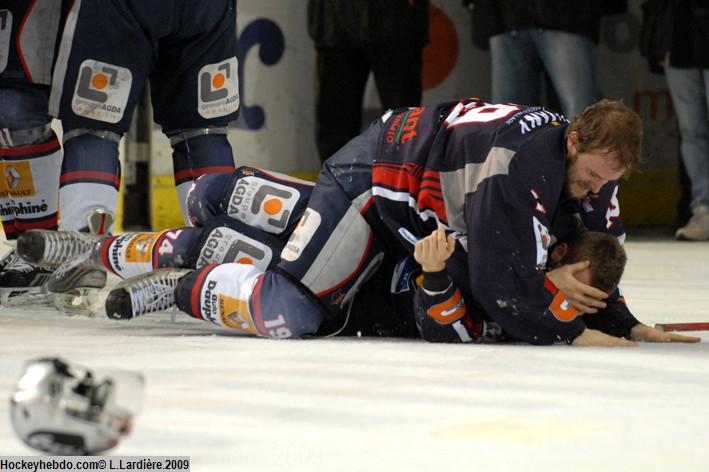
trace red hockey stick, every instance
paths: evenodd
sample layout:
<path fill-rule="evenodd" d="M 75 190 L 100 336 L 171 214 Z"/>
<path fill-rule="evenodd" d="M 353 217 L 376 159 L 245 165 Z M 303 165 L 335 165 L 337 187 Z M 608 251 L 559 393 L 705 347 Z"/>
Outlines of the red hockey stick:
<path fill-rule="evenodd" d="M 673 331 L 709 331 L 709 322 L 692 322 L 688 323 L 664 323 L 656 324 L 655 328 L 661 329 L 661 330 L 666 332 Z"/>

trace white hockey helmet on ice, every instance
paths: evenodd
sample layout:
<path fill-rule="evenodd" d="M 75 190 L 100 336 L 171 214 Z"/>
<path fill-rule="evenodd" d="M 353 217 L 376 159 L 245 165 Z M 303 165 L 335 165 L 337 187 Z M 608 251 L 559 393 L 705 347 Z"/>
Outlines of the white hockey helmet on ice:
<path fill-rule="evenodd" d="M 100 453 L 116 446 L 122 436 L 131 431 L 132 419 L 142 405 L 143 377 L 139 374 L 123 372 L 98 378 L 90 370 L 71 365 L 59 358 L 41 358 L 27 362 L 10 400 L 11 422 L 16 433 L 28 446 L 52 455 L 88 455 Z"/>

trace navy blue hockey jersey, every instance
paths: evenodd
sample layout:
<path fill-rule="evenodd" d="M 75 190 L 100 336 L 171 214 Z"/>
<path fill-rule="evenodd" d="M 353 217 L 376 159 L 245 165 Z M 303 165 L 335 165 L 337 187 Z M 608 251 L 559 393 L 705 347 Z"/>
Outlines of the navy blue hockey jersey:
<path fill-rule="evenodd" d="M 564 184 L 567 161 L 565 134 L 568 123 L 563 116 L 540 107 L 526 107 L 510 104 L 494 105 L 473 101 L 397 110 L 385 115 L 372 172 L 372 190 L 379 214 L 393 234 L 406 246 L 413 248 L 415 241 L 430 234 L 439 223 L 455 233 L 465 254 L 466 267 L 459 271 L 449 265 L 454 280 L 473 296 L 487 315 L 512 337 L 535 344 L 547 344 L 572 341 L 587 325 L 544 273 L 548 249 L 557 235 L 567 235 L 582 228 L 612 233 L 622 239 L 624 235 L 617 198 L 618 182 L 611 182 L 581 202 L 564 199 Z M 593 316 L 624 333 L 638 323 L 617 296 L 603 312 Z"/>

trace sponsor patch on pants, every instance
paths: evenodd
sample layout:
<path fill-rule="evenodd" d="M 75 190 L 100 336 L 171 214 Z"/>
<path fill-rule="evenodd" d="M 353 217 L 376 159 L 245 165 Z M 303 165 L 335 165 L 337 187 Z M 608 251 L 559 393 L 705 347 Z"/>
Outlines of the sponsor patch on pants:
<path fill-rule="evenodd" d="M 201 250 L 196 264 L 196 268 L 203 267 L 211 263 L 227 263 L 234 262 L 244 264 L 250 264 L 262 270 L 266 270 L 272 259 L 273 255 L 270 247 L 245 235 L 225 227 L 219 227 L 211 231 Z"/>
<path fill-rule="evenodd" d="M 94 60 L 88 59 L 81 64 L 75 90 L 72 99 L 72 110 L 76 115 L 100 121 L 111 123 L 117 123 L 123 118 L 132 84 L 132 72 L 126 68 Z"/>
<path fill-rule="evenodd" d="M 198 113 L 204 118 L 209 119 L 228 115 L 237 111 L 240 103 L 239 96 L 238 65 L 236 56 L 221 62 L 204 66 L 200 71 L 198 77 Z"/>
<path fill-rule="evenodd" d="M 240 300 L 224 295 L 219 295 L 218 298 L 220 317 L 222 325 L 247 334 L 257 335 L 258 333 L 252 318 L 249 308 L 247 300 Z"/>
<path fill-rule="evenodd" d="M 287 228 L 291 217 L 300 198 L 300 193 L 297 189 L 255 176 L 248 176 L 238 179 L 228 203 L 227 214 L 231 217 L 242 221 L 252 227 L 277 235 L 283 233 Z"/>

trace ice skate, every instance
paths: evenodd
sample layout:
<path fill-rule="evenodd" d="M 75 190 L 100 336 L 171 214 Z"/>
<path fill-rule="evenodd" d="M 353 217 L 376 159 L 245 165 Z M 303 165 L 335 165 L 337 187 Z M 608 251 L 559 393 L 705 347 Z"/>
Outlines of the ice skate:
<path fill-rule="evenodd" d="M 143 275 L 124 280 L 109 292 L 105 305 L 107 316 L 113 319 L 131 319 L 138 316 L 171 308 L 176 305 L 175 289 L 180 279 L 192 270 L 186 269 L 163 268 Z"/>
<path fill-rule="evenodd" d="M 99 291 L 105 287 L 107 278 L 106 270 L 94 253 L 106 228 L 111 226 L 113 218 L 111 213 L 101 209 L 93 209 L 87 217 L 87 225 L 90 232 L 33 230 L 23 233 L 18 240 L 18 254 L 23 254 L 25 260 L 43 267 L 49 267 L 55 269 L 42 288 L 43 293 L 51 295 L 54 306 L 59 310 L 71 314 L 95 315 L 99 306 Z"/>
<path fill-rule="evenodd" d="M 28 263 L 49 267 L 58 267 L 79 259 L 86 260 L 91 256 L 91 252 L 112 225 L 115 218 L 112 212 L 99 208 L 91 209 L 86 218 L 88 232 L 43 230 L 29 230 L 20 235 L 17 242 L 17 252 Z M 96 259 L 96 265 L 100 265 L 100 261 Z"/>
<path fill-rule="evenodd" d="M 5 241 L 5 244 L 11 248 L 0 258 L 0 272 L 2 272 L 9 263 L 13 261 L 16 254 L 15 245 L 15 241 L 11 242 Z"/>
<path fill-rule="evenodd" d="M 94 316 L 99 310 L 99 291 L 105 287 L 107 279 L 107 274 L 105 269 L 96 265 L 91 259 L 90 251 L 57 268 L 45 284 L 44 290 L 53 295 L 53 301 L 55 308 L 69 314 L 79 314 Z"/>
<path fill-rule="evenodd" d="M 3 259 L 2 269 L 0 269 L 0 304 L 10 307 L 19 306 L 25 304 L 49 304 L 50 300 L 42 292 L 42 287 L 52 274 L 52 270 L 46 268 L 33 265 L 28 263 L 19 256 L 16 250 L 12 249 Z"/>
<path fill-rule="evenodd" d="M 98 311 L 98 291 L 105 287 L 107 276 L 105 269 L 93 262 L 91 257 L 93 249 L 100 238 L 94 234 L 65 231 L 31 230 L 22 234 L 18 240 L 18 253 L 23 254 L 25 259 L 49 272 L 41 291 L 50 298 L 56 309 L 71 314 L 82 314 L 92 316 Z"/>
<path fill-rule="evenodd" d="M 90 255 L 91 251 L 100 238 L 94 234 L 71 231 L 39 230 L 29 230 L 20 235 L 17 242 L 17 252 L 28 263 L 46 267 L 55 268 L 74 260 Z"/>

